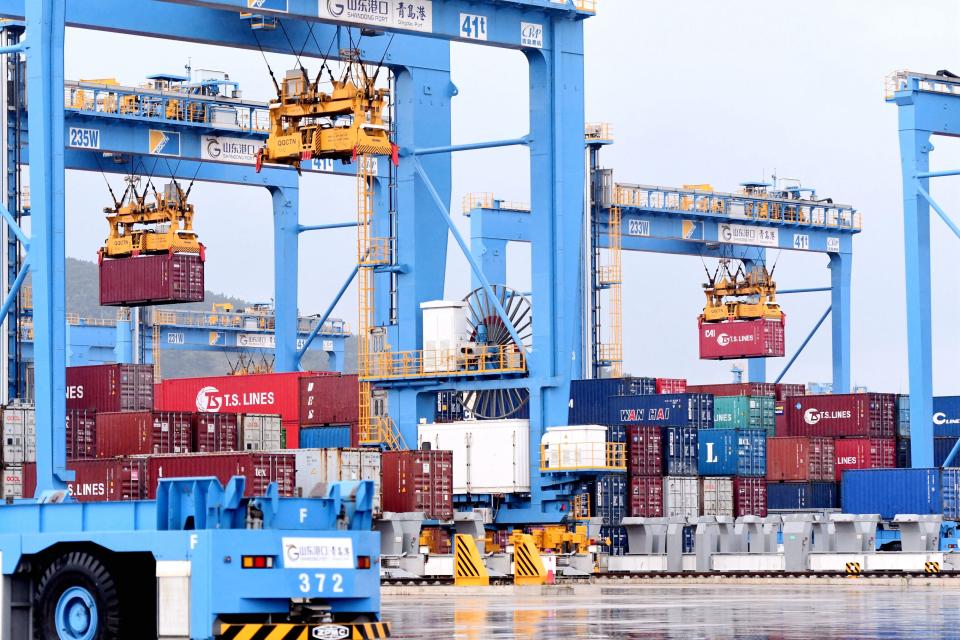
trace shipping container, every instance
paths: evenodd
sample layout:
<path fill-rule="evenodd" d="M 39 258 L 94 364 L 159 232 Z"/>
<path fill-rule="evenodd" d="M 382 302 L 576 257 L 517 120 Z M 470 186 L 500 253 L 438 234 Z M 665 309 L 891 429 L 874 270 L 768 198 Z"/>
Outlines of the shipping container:
<path fill-rule="evenodd" d="M 359 419 L 359 394 L 358 375 L 330 375 L 306 377 L 299 380 L 300 389 L 299 394 L 299 420 L 301 425 L 335 425 L 357 423 Z"/>
<path fill-rule="evenodd" d="M 339 374 L 330 372 L 292 372 L 284 373 L 168 379 L 155 386 L 154 409 L 162 411 L 175 411 L 209 413 L 268 414 L 279 414 L 283 421 L 291 425 L 298 425 L 300 417 L 299 379 L 303 378 Z M 288 430 L 286 445 L 291 448 L 298 448 L 298 429 Z"/>
<path fill-rule="evenodd" d="M 787 437 L 787 433 L 788 429 L 787 424 L 787 417 L 785 409 L 785 403 L 780 401 L 779 400 L 775 406 L 775 424 L 776 422 L 775 435 L 778 437 Z"/>
<path fill-rule="evenodd" d="M 662 378 L 655 378 L 655 389 L 657 394 L 682 394 L 687 393 L 687 381 L 684 379 Z"/>
<path fill-rule="evenodd" d="M 241 451 L 274 451 L 284 448 L 298 448 L 291 446 L 287 446 L 284 440 L 285 433 L 280 416 L 271 414 L 244 414 L 238 417 Z"/>
<path fill-rule="evenodd" d="M 818 511 L 836 509 L 840 507 L 838 487 L 837 483 L 831 482 L 767 482 L 767 503 L 769 511 Z"/>
<path fill-rule="evenodd" d="M 68 410 L 66 417 L 66 452 L 67 460 L 81 460 L 96 458 L 96 415 L 95 411 L 79 410 Z"/>
<path fill-rule="evenodd" d="M 960 469 L 956 468 L 943 468 L 940 473 L 943 510 L 943 515 L 945 519 L 953 521 L 960 520 Z"/>
<path fill-rule="evenodd" d="M 467 413 L 462 401 L 461 395 L 458 391 L 447 390 L 436 393 L 435 423 L 446 423 L 467 420 Z"/>
<path fill-rule="evenodd" d="M 422 448 L 426 443 L 432 449 L 452 452 L 453 460 L 452 490 L 454 494 L 504 494 L 525 493 L 530 491 L 530 429 L 528 420 L 486 420 L 441 424 L 421 424 L 417 426 L 418 446 Z M 574 451 L 572 447 L 559 450 L 559 454 L 565 458 L 568 453 L 572 456 Z M 605 429 L 598 427 L 602 434 L 597 436 L 600 442 L 605 442 Z M 599 453 L 605 465 L 605 446 Z M 546 464 L 550 459 L 551 450 L 546 447 L 547 457 Z"/>
<path fill-rule="evenodd" d="M 101 306 L 137 306 L 195 302 L 203 302 L 205 293 L 204 272 L 204 261 L 202 255 L 179 253 L 157 255 L 146 255 L 114 259 L 102 259 L 99 266 L 100 302 Z"/>
<path fill-rule="evenodd" d="M 67 410 L 81 410 L 109 412 L 132 411 L 149 411 L 154 409 L 154 376 L 153 365 L 145 364 L 106 364 L 100 365 L 66 367 L 66 402 Z M 196 409 L 192 405 L 183 410 L 192 411 Z"/>
<path fill-rule="evenodd" d="M 702 477 L 701 482 L 701 506 L 700 513 L 704 516 L 734 516 L 734 510 L 733 479 L 729 477 Z"/>
<path fill-rule="evenodd" d="M 4 499 L 11 498 L 15 499 L 25 497 L 32 497 L 35 489 L 35 480 L 34 487 L 29 494 L 25 494 L 24 479 L 24 466 L 16 465 L 5 465 L 0 471 L 0 494 Z M 35 463 L 29 463 L 26 467 L 35 467 Z"/>
<path fill-rule="evenodd" d="M 896 396 L 897 423 L 896 434 L 898 438 L 910 438 L 911 415 L 910 408 L 910 399 L 909 395 L 901 394 Z"/>
<path fill-rule="evenodd" d="M 894 394 L 862 393 L 864 394 L 819 395 L 790 398 L 787 402 L 788 422 L 787 435 L 794 436 L 886 438 L 894 438 L 896 429 L 896 402 Z"/>
<path fill-rule="evenodd" d="M 662 477 L 644 476 L 630 476 L 630 502 L 629 515 L 633 517 L 664 517 L 664 482 Z"/>
<path fill-rule="evenodd" d="M 96 428 L 97 458 L 109 458 L 118 456 L 151 454 L 177 454 L 190 452 L 192 447 L 192 414 L 176 412 L 151 412 L 99 412 L 96 416 Z"/>
<path fill-rule="evenodd" d="M 738 518 L 749 515 L 764 517 L 767 515 L 767 482 L 765 478 L 745 477 L 735 477 L 733 485 L 734 493 L 734 517 Z"/>
<path fill-rule="evenodd" d="M 379 450 L 365 449 L 356 449 L 326 448 L 322 449 L 297 449 L 284 451 L 295 456 L 296 482 L 295 495 L 302 497 L 326 497 L 328 485 L 333 482 L 370 480 L 374 482 L 373 512 L 378 516 L 381 512 L 381 454 Z"/>
<path fill-rule="evenodd" d="M 123 458 L 112 458 L 92 460 L 79 460 L 70 462 L 66 467 L 75 473 L 75 479 L 67 484 L 67 489 L 71 496 L 79 502 L 92 502 L 141 500 L 147 498 L 147 459 L 143 457 Z M 24 465 L 23 479 L 25 496 L 32 497 L 36 489 L 36 464 Z"/>
<path fill-rule="evenodd" d="M 353 438 L 354 429 L 349 424 L 339 426 L 325 426 L 301 427 L 299 433 L 299 444 L 301 448 L 348 448 L 354 445 Z"/>
<path fill-rule="evenodd" d="M 766 433 L 761 430 L 715 430 L 701 430 L 698 434 L 698 474 L 705 476 L 727 476 L 766 477 Z"/>
<path fill-rule="evenodd" d="M 661 429 L 656 427 L 630 426 L 626 428 L 628 436 L 627 454 L 628 458 L 628 472 L 633 476 L 660 476 L 663 472 L 663 434 Z"/>
<path fill-rule="evenodd" d="M 568 424 L 609 424 L 609 400 L 612 396 L 629 395 L 651 395 L 656 393 L 656 378 L 604 378 L 577 380 L 571 381 L 568 409 Z"/>
<path fill-rule="evenodd" d="M 897 441 L 897 451 L 896 468 L 908 468 L 912 466 L 911 449 L 910 438 L 899 438 Z"/>
<path fill-rule="evenodd" d="M 791 482 L 834 482 L 836 478 L 836 453 L 834 440 L 830 438 L 796 437 L 777 437 L 767 439 L 767 479 L 772 482 L 786 481 Z"/>
<path fill-rule="evenodd" d="M 628 482 L 626 474 L 609 474 L 597 478 L 594 484 L 594 489 L 592 499 L 594 516 L 602 519 L 602 525 L 619 526 L 627 513 L 627 498 Z"/>
<path fill-rule="evenodd" d="M 714 400 L 714 429 L 762 429 L 770 436 L 775 435 L 776 427 L 776 400 L 768 396 L 716 396 Z"/>
<path fill-rule="evenodd" d="M 670 476 L 696 476 L 698 472 L 698 430 L 694 427 L 670 427 L 663 430 L 664 445 L 663 443 L 664 457 L 663 471 Z"/>
<path fill-rule="evenodd" d="M 695 518 L 699 516 L 700 502 L 700 479 L 695 477 L 678 477 L 668 476 L 663 479 L 664 511 L 663 516 L 669 518 L 678 517 Z"/>
<path fill-rule="evenodd" d="M 384 451 L 381 458 L 382 472 L 382 505 L 384 512 L 422 512 L 427 520 L 449 521 L 453 519 L 453 453 L 449 451 L 429 450 Z"/>
<path fill-rule="evenodd" d="M 883 469 L 851 470 L 844 474 L 840 493 L 843 512 L 858 514 L 878 514 L 885 519 L 890 519 L 899 514 L 909 514 L 926 515 L 951 513 L 960 515 L 960 506 L 957 493 L 952 489 L 948 492 L 951 502 L 945 503 L 941 469 Z M 952 482 L 956 475 L 955 470 L 949 470 L 948 482 Z"/>
<path fill-rule="evenodd" d="M 775 385 L 776 389 L 775 399 L 779 401 L 784 401 L 789 397 L 806 395 L 806 385 L 801 384 L 778 383 Z"/>
<path fill-rule="evenodd" d="M 933 437 L 934 461 L 934 466 L 939 467 L 943 466 L 957 442 L 960 438 L 956 437 Z M 960 460 L 955 460 L 953 464 L 960 464 Z"/>
<path fill-rule="evenodd" d="M 781 357 L 785 356 L 785 343 L 784 339 L 785 317 L 778 319 L 739 320 L 718 322 L 699 322 L 700 358 L 712 360 L 751 358 Z"/>
<path fill-rule="evenodd" d="M 155 455 L 147 458 L 147 497 L 154 500 L 159 480 L 166 478 L 199 477 L 217 477 L 225 486 L 232 476 L 242 476 L 246 479 L 244 496 L 264 496 L 270 483 L 276 482 L 281 496 L 290 497 L 295 495 L 296 481 L 295 455 L 289 453 L 258 451 L 176 455 Z"/>
<path fill-rule="evenodd" d="M 892 468 L 896 467 L 896 443 L 894 439 L 850 439 L 844 438 L 835 440 L 835 454 L 836 458 L 835 471 L 835 480 L 839 482 L 844 471 L 855 469 Z"/>
<path fill-rule="evenodd" d="M 2 411 L 2 429 L 3 439 L 2 462 L 6 465 L 21 465 L 26 462 L 36 462 L 36 431 L 35 412 L 33 404 L 17 403 L 4 407 Z"/>
<path fill-rule="evenodd" d="M 623 424 L 632 424 L 648 426 L 713 428 L 714 398 L 711 394 L 663 394 L 655 395 L 617 396 L 610 398 L 610 415 L 608 424 L 616 425 Z"/>
<path fill-rule="evenodd" d="M 194 415 L 193 422 L 193 451 L 200 453 L 213 452 L 227 452 L 239 450 L 239 431 L 238 416 L 234 414 L 221 414 L 199 413 Z"/>
<path fill-rule="evenodd" d="M 960 396 L 941 396 L 933 398 L 933 414 L 932 418 L 934 435 L 944 437 L 960 437 Z"/>
<path fill-rule="evenodd" d="M 764 396 L 775 397 L 777 392 L 777 386 L 773 383 L 749 383 L 705 384 L 707 385 L 687 385 L 687 393 L 705 393 L 717 396 Z"/>
<path fill-rule="evenodd" d="M 601 552 L 608 553 L 613 556 L 620 556 L 625 555 L 628 551 L 628 544 L 626 530 L 624 527 L 616 526 L 601 526 L 600 531 L 601 538 L 605 543 L 600 545 Z M 610 544 L 605 544 L 607 540 Z"/>

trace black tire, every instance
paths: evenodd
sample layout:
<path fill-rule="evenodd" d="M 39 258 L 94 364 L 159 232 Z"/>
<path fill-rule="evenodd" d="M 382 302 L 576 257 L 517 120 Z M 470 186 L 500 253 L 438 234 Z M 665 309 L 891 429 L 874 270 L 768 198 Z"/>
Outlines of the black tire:
<path fill-rule="evenodd" d="M 97 556 L 85 552 L 73 551 L 59 557 L 49 564 L 38 581 L 33 606 L 35 640 L 60 640 L 56 625 L 56 614 L 58 602 L 66 590 L 72 587 L 84 588 L 92 597 L 97 607 L 97 627 L 93 640 L 119 640 L 122 616 L 120 600 L 116 581 L 106 566 Z"/>

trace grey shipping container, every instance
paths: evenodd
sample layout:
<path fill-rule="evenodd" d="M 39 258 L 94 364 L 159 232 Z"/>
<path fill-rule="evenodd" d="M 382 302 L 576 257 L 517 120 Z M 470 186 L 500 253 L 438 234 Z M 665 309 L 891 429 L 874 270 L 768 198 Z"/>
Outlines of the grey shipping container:
<path fill-rule="evenodd" d="M 35 412 L 33 404 L 16 403 L 3 408 L 2 415 L 2 427 L 3 439 L 2 462 L 7 465 L 21 465 L 26 462 L 36 462 L 36 435 Z"/>
<path fill-rule="evenodd" d="M 700 479 L 695 477 L 664 477 L 663 495 L 664 499 L 664 517 L 687 517 L 694 518 L 699 515 L 700 505 Z"/>
<path fill-rule="evenodd" d="M 240 419 L 240 434 L 241 450 L 246 451 L 264 450 L 269 451 L 274 451 L 282 448 L 282 425 L 281 416 L 268 414 L 243 414 Z"/>
<path fill-rule="evenodd" d="M 700 488 L 701 506 L 700 513 L 705 516 L 734 516 L 734 486 L 733 479 L 729 477 L 703 477 L 701 481 Z"/>
<path fill-rule="evenodd" d="M 371 480 L 375 486 L 373 510 L 375 514 L 381 513 L 381 454 L 378 450 L 351 448 L 317 448 L 315 449 L 289 449 L 282 452 L 293 454 L 296 460 L 296 495 L 302 497 L 325 497 L 328 485 L 333 482 Z"/>

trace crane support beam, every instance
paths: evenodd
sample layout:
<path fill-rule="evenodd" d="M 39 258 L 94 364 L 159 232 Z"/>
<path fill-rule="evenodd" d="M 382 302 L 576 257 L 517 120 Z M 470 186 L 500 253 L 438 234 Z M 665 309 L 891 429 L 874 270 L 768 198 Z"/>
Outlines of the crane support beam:
<path fill-rule="evenodd" d="M 825 321 L 828 315 L 830 315 L 832 308 L 828 307 L 821 317 L 812 329 L 794 354 L 789 360 L 784 368 L 776 379 L 774 383 L 780 383 L 794 363 Z"/>
<path fill-rule="evenodd" d="M 319 334 L 323 326 L 357 275 L 359 268 L 356 264 L 350 274 L 324 313 L 320 318 L 314 330 L 308 335 L 303 344 L 298 351 L 296 359 L 298 365 L 310 347 L 312 343 Z"/>
<path fill-rule="evenodd" d="M 418 156 L 427 155 L 442 154 L 466 151 L 499 148 L 513 146 L 529 146 L 532 141 L 528 135 L 520 138 L 494 141 L 481 142 L 420 149 L 416 149 L 411 153 Z"/>

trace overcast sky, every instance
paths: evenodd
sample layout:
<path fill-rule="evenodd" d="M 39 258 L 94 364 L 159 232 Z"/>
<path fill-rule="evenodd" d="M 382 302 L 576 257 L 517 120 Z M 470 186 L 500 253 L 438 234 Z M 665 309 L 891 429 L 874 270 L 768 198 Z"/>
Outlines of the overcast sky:
<path fill-rule="evenodd" d="M 734 190 L 741 181 L 778 175 L 798 179 L 834 200 L 852 204 L 863 213 L 864 231 L 854 243 L 853 334 L 853 381 L 877 391 L 907 390 L 900 166 L 895 107 L 883 101 L 883 77 L 900 68 L 932 73 L 944 67 L 960 71 L 960 5 L 954 0 L 812 0 L 784 2 L 733 0 L 600 0 L 598 12 L 586 25 L 586 108 L 588 120 L 613 123 L 617 142 L 603 154 L 617 181 L 667 185 L 709 183 L 719 190 Z M 727 381 L 731 364 L 697 361 L 696 317 L 703 306 L 703 268 L 700 259 L 626 253 L 624 303 L 626 370 L 638 375 L 687 377 L 696 382 Z M 207 288 L 256 301 L 272 298 L 271 205 L 265 189 L 198 185 L 194 190 L 197 230 L 208 248 Z M 259 53 L 72 30 L 67 35 L 66 75 L 68 79 L 114 77 L 124 84 L 137 84 L 150 72 L 181 72 L 189 57 L 194 67 L 223 70 L 240 83 L 246 97 L 267 100 L 273 91 Z M 452 78 L 461 91 L 454 104 L 454 143 L 522 135 L 527 129 L 526 63 L 519 53 L 454 44 Z M 960 393 L 954 370 L 960 355 L 957 255 L 958 241 L 939 220 L 934 220 L 934 290 L 935 392 Z M 300 312 L 321 313 L 356 260 L 352 229 L 304 236 L 301 247 Z M 489 190 L 509 200 L 528 200 L 526 150 L 505 148 L 455 156 L 452 210 L 458 215 L 463 194 Z M 68 255 L 92 260 L 107 231 L 101 211 L 109 199 L 99 174 L 69 173 L 67 181 Z M 353 180 L 309 175 L 303 179 L 300 208 L 303 223 L 355 219 Z M 828 294 L 805 294 L 781 299 L 788 318 L 788 352 L 793 352 L 829 303 Z M 782 288 L 828 285 L 825 255 L 782 254 L 776 274 Z M 788 382 L 827 381 L 831 378 L 829 323 L 792 368 Z M 469 268 L 451 242 L 446 296 L 460 299 L 469 289 Z M 960 178 L 935 184 L 933 195 L 960 219 Z M 529 286 L 528 250 L 512 247 L 510 284 L 522 290 Z M 955 168 L 960 164 L 957 142 L 940 139 L 934 165 Z M 336 314 L 355 323 L 356 294 L 345 297 Z M 292 56 L 270 56 L 277 73 L 292 64 Z M 769 360 L 770 378 L 777 376 L 785 360 Z M 468 234 L 467 220 L 458 216 L 463 233 Z"/>

